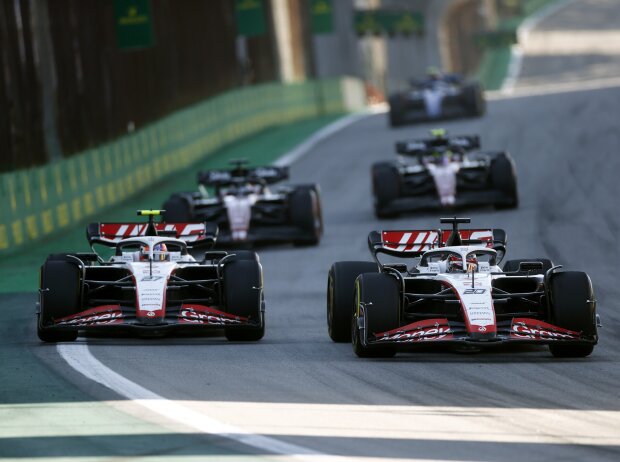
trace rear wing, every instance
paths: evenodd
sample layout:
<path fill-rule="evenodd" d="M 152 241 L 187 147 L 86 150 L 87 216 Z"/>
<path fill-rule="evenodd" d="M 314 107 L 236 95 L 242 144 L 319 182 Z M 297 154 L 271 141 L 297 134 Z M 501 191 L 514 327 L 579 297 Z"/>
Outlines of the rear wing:
<path fill-rule="evenodd" d="M 216 224 L 207 222 L 199 223 L 154 223 L 157 235 L 170 237 L 185 241 L 189 247 L 206 245 L 215 243 L 218 232 L 218 228 Z M 142 223 L 92 223 L 87 226 L 87 238 L 91 246 L 94 244 L 99 244 L 112 247 L 124 239 L 147 235 L 147 230 L 149 223 L 140 222 Z"/>
<path fill-rule="evenodd" d="M 404 257 L 416 257 L 431 249 L 446 246 L 453 230 L 389 230 L 380 232 L 374 231 L 369 234 L 369 247 L 372 253 L 384 253 Z M 502 229 L 458 229 L 462 245 L 479 245 L 484 247 L 505 250 L 506 240 L 506 232 Z"/>
<path fill-rule="evenodd" d="M 198 173 L 198 183 L 205 186 L 225 186 L 236 182 L 245 181 L 258 183 L 271 184 L 285 180 L 289 178 L 289 168 L 285 166 L 281 167 L 277 166 L 272 166 L 249 168 L 241 167 L 231 169 L 209 170 Z"/>
<path fill-rule="evenodd" d="M 434 153 L 448 150 L 467 151 L 471 151 L 480 148 L 480 140 L 478 135 L 462 135 L 464 136 L 441 137 L 417 140 L 402 141 L 396 143 L 396 152 L 400 154 L 413 156 L 420 155 L 428 155 Z"/>

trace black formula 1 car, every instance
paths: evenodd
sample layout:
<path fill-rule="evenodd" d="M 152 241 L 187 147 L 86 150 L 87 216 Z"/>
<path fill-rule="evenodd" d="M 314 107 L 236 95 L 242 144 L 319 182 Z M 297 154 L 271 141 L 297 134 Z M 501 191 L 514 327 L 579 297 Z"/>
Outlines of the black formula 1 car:
<path fill-rule="evenodd" d="M 368 243 L 375 262 L 346 261 L 334 263 L 329 271 L 327 301 L 327 320 L 329 335 L 336 342 L 352 342 L 355 353 L 361 357 L 390 357 L 403 347 L 434 343 L 449 343 L 475 349 L 507 343 L 527 344 L 547 344 L 555 357 L 584 357 L 589 355 L 598 341 L 596 303 L 590 278 L 584 272 L 562 271 L 548 259 L 507 260 L 502 269 L 498 266 L 506 251 L 506 232 L 500 229 L 458 229 L 458 224 L 471 222 L 468 218 L 446 218 L 440 222 L 452 224 L 452 230 L 396 230 L 370 233 Z"/>
<path fill-rule="evenodd" d="M 323 231 L 323 227 L 319 187 L 315 184 L 293 185 L 284 185 L 271 189 L 269 185 L 289 179 L 288 167 L 269 166 L 265 167 L 247 168 L 245 160 L 235 160 L 231 169 L 203 171 L 198 174 L 199 191 L 173 194 L 163 205 L 165 221 L 175 222 L 196 221 L 216 222 L 220 230 L 218 244 L 230 244 L 291 242 L 301 245 L 315 245 L 319 243 Z M 210 194 L 208 187 L 215 192 Z"/>
<path fill-rule="evenodd" d="M 518 206 L 517 178 L 513 159 L 507 152 L 495 151 L 480 151 L 479 136 L 458 136 L 448 137 L 443 129 L 431 130 L 434 137 L 428 139 L 405 141 L 396 143 L 396 149 L 399 156 L 398 160 L 377 162 L 372 167 L 372 177 L 375 214 L 381 218 L 394 216 L 400 213 L 437 208 L 450 208 L 468 206 L 493 205 L 497 208 L 513 208 Z"/>
<path fill-rule="evenodd" d="M 87 236 L 94 253 L 51 254 L 42 266 L 40 272 L 40 294 L 37 325 L 39 338 L 46 342 L 74 341 L 80 332 L 133 332 L 143 336 L 159 336 L 172 331 L 200 331 L 223 329 L 226 337 L 234 341 L 256 341 L 263 337 L 265 330 L 262 268 L 256 253 L 248 251 L 227 252 L 207 250 L 202 261 L 197 261 L 188 253 L 188 248 L 211 247 L 217 237 L 217 226 L 205 223 L 155 223 L 153 217 L 160 211 L 140 211 L 138 215 L 149 215 L 149 223 L 92 223 L 87 228 Z M 112 255 L 108 260 L 101 257 L 93 248 L 98 244 L 112 248 Z"/>
<path fill-rule="evenodd" d="M 483 92 L 479 83 L 467 81 L 458 75 L 452 74 L 430 75 L 425 81 L 412 81 L 409 90 L 393 94 L 389 98 L 389 124 L 394 127 L 408 123 L 419 122 L 461 117 L 476 117 L 481 116 L 485 113 L 486 105 Z"/>

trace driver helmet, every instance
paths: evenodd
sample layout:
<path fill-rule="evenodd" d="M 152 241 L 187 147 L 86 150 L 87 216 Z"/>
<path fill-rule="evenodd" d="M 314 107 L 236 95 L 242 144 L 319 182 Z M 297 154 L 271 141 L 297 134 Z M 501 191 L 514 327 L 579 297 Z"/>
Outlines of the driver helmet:
<path fill-rule="evenodd" d="M 429 79 L 435 81 L 439 80 L 442 78 L 442 74 L 440 70 L 436 67 L 432 66 L 427 68 L 426 72 Z"/>
<path fill-rule="evenodd" d="M 153 261 L 165 261 L 167 258 L 167 247 L 165 243 L 154 244 L 153 251 Z M 140 251 L 140 261 L 149 261 L 149 246 L 143 245 Z"/>
<path fill-rule="evenodd" d="M 476 272 L 478 268 L 478 262 L 477 258 L 475 254 L 470 254 L 472 255 L 468 255 L 466 260 L 467 266 L 467 273 Z"/>
<path fill-rule="evenodd" d="M 450 255 L 448 259 L 448 263 L 447 268 L 448 272 L 463 272 L 463 262 L 461 257 L 454 255 Z M 476 272 L 478 268 L 478 262 L 477 258 L 474 253 L 467 256 L 465 269 L 467 273 Z"/>
<path fill-rule="evenodd" d="M 463 270 L 463 264 L 461 256 L 451 255 L 448 258 L 447 268 L 447 272 L 451 273 L 454 272 L 462 272 Z"/>

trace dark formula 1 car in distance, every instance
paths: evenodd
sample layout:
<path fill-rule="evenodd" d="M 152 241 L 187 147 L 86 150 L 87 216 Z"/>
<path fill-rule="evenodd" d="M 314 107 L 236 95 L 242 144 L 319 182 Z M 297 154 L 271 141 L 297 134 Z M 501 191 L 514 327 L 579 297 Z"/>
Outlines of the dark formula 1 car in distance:
<path fill-rule="evenodd" d="M 131 332 L 146 336 L 159 336 L 169 332 L 199 332 L 221 328 L 230 341 L 256 341 L 263 337 L 265 330 L 262 268 L 257 255 L 249 251 L 228 252 L 207 250 L 202 261 L 196 261 L 188 252 L 189 248 L 212 246 L 217 236 L 217 226 L 206 223 L 155 223 L 153 217 L 161 211 L 139 211 L 139 215 L 149 216 L 149 223 L 92 223 L 87 228 L 87 236 L 94 253 L 51 254 L 41 267 L 37 330 L 39 338 L 46 342 L 74 341 L 80 332 Z M 109 259 L 102 258 L 94 249 L 95 244 L 110 247 L 113 252 Z"/>
<path fill-rule="evenodd" d="M 372 167 L 372 177 L 375 213 L 380 218 L 394 216 L 400 213 L 437 208 L 449 208 L 467 206 L 493 205 L 497 208 L 512 208 L 518 206 L 517 180 L 514 162 L 509 153 L 501 151 L 481 151 L 479 136 L 448 136 L 443 128 L 430 131 L 434 137 L 427 139 L 405 141 L 396 143 L 396 151 L 400 155 L 397 160 L 376 162 Z"/>
<path fill-rule="evenodd" d="M 319 186 L 314 184 L 270 186 L 289 178 L 288 167 L 269 166 L 249 168 L 246 160 L 231 161 L 234 167 L 230 169 L 207 170 L 198 174 L 199 191 L 173 194 L 164 204 L 164 220 L 172 222 L 205 221 L 216 223 L 220 230 L 218 244 L 270 243 L 287 242 L 303 245 L 315 245 L 319 243 L 323 230 Z"/>
<path fill-rule="evenodd" d="M 368 244 L 375 262 L 337 262 L 330 268 L 328 280 L 327 317 L 329 336 L 336 342 L 352 342 L 355 353 L 361 357 L 390 357 L 404 347 L 434 343 L 448 343 L 477 349 L 505 343 L 549 345 L 551 353 L 558 357 L 584 357 L 589 355 L 598 341 L 596 303 L 590 278 L 584 272 L 562 271 L 548 259 L 507 260 L 502 269 L 498 266 L 506 251 L 506 232 L 500 229 L 458 229 L 458 224 L 471 222 L 468 218 L 443 218 L 440 222 L 452 224 L 452 230 L 398 230 L 369 233 Z"/>
<path fill-rule="evenodd" d="M 389 124 L 394 127 L 408 123 L 428 121 L 440 119 L 463 117 L 474 117 L 481 116 L 485 113 L 486 105 L 483 92 L 479 83 L 468 81 L 456 74 L 443 74 L 436 71 L 429 73 L 427 79 L 420 81 L 414 80 L 410 82 L 410 88 L 405 91 L 393 94 L 389 98 Z"/>

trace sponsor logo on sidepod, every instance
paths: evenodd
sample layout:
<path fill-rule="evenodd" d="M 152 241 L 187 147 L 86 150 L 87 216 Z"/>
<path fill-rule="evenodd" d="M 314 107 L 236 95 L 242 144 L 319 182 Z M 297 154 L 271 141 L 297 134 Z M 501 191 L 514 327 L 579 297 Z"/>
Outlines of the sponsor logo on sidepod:
<path fill-rule="evenodd" d="M 191 309 L 183 309 L 181 312 L 181 318 L 188 322 L 206 324 L 222 325 L 229 324 L 238 324 L 242 322 L 237 319 L 232 319 L 224 317 L 217 315 L 206 313 L 199 313 Z"/>

